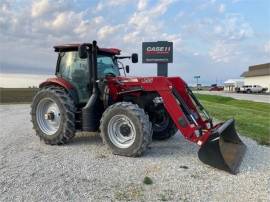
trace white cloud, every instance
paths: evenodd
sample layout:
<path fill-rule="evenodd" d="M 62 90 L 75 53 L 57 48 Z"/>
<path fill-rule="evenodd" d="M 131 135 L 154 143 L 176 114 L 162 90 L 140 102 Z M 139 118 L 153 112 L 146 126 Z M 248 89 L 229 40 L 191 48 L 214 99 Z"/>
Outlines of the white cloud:
<path fill-rule="evenodd" d="M 83 20 L 83 13 L 76 13 L 73 11 L 64 11 L 66 12 L 61 12 L 57 13 L 53 19 L 49 20 L 43 20 L 43 23 L 40 25 L 44 28 L 48 30 L 52 31 L 52 33 L 67 34 L 72 34 L 74 30 L 78 29 L 82 29 L 82 26 L 84 26 L 87 24 L 86 21 Z M 42 27 L 39 28 L 42 29 Z"/>
<path fill-rule="evenodd" d="M 226 9 L 226 5 L 224 4 L 220 4 L 218 10 L 220 13 L 224 13 Z"/>
<path fill-rule="evenodd" d="M 265 53 L 270 54 L 270 39 L 268 42 L 266 42 L 265 46 L 264 44 L 264 49 Z"/>
<path fill-rule="evenodd" d="M 117 7 L 115 6 L 120 6 L 127 5 L 125 4 L 132 2 L 129 0 L 102 0 L 104 1 L 100 1 L 97 5 L 95 9 L 97 11 L 102 11 L 103 9 L 113 7 L 111 6 Z"/>
<path fill-rule="evenodd" d="M 109 5 L 116 6 L 124 5 L 128 3 L 129 2 L 131 1 L 129 0 L 106 0 L 106 3 L 107 1 Z"/>
<path fill-rule="evenodd" d="M 159 2 L 153 9 L 149 10 L 150 14 L 153 15 L 161 15 L 165 13 L 168 9 L 169 6 L 174 2 L 176 1 L 174 0 L 160 0 Z"/>
<path fill-rule="evenodd" d="M 104 8 L 104 4 L 101 2 L 99 2 L 96 7 L 96 11 L 100 11 Z"/>
<path fill-rule="evenodd" d="M 150 16 L 144 15 L 141 13 L 139 13 L 135 12 L 131 18 L 130 17 L 129 24 L 130 24 L 136 27 L 137 29 L 144 28 L 148 25 L 146 24 L 150 24 Z"/>
<path fill-rule="evenodd" d="M 150 40 L 152 41 L 157 40 L 161 40 L 163 36 L 161 35 L 165 34 L 163 28 L 163 24 L 164 20 L 160 19 L 163 14 L 165 14 L 169 7 L 176 0 L 159 0 L 155 5 L 150 8 L 147 8 L 145 4 L 145 6 L 137 7 L 137 9 L 129 19 L 126 28 L 126 33 L 124 37 L 123 38 L 123 42 L 125 43 L 134 44 L 139 43 L 142 41 Z"/>
<path fill-rule="evenodd" d="M 52 8 L 49 3 L 48 0 L 39 0 L 41 1 L 36 1 L 32 4 L 32 8 L 31 13 L 32 17 L 38 17 L 43 15 L 51 10 Z"/>
<path fill-rule="evenodd" d="M 182 34 L 171 34 L 163 33 L 161 37 L 164 40 L 168 41 L 173 42 L 174 48 L 174 50 L 181 51 L 182 49 L 182 45 L 183 41 L 181 35 Z"/>
<path fill-rule="evenodd" d="M 227 43 L 224 41 L 217 41 L 212 49 L 210 49 L 209 54 L 210 57 L 214 62 L 219 63 L 227 63 L 231 61 L 235 56 L 239 54 L 239 53 L 236 49 L 236 48 L 235 44 L 231 44 Z"/>
<path fill-rule="evenodd" d="M 106 25 L 102 27 L 99 29 L 97 34 L 98 38 L 103 39 L 104 39 L 113 34 L 114 32 L 116 35 L 119 30 L 123 25 L 120 24 L 115 26 L 107 25 Z"/>
<path fill-rule="evenodd" d="M 222 26 L 218 25 L 214 27 L 214 33 L 217 34 L 221 34 L 223 30 Z"/>
<path fill-rule="evenodd" d="M 133 31 L 135 32 L 131 32 L 125 35 L 123 39 L 124 43 L 137 43 L 139 41 L 138 34 L 139 36 L 139 32 L 137 31 Z"/>
<path fill-rule="evenodd" d="M 100 23 L 104 22 L 104 17 L 102 16 L 96 16 L 98 17 L 94 17 L 94 19 L 93 19 L 96 24 L 100 24 Z"/>
<path fill-rule="evenodd" d="M 210 27 L 204 27 L 203 28 L 204 30 L 208 29 L 212 29 L 213 31 L 214 36 L 218 39 L 220 39 L 230 41 L 239 41 L 252 37 L 254 33 L 253 29 L 249 23 L 245 21 L 245 20 L 241 15 L 237 14 L 227 14 L 224 19 L 219 20 L 215 20 L 213 23 L 206 25 Z M 212 35 L 212 33 L 209 34 Z"/>
<path fill-rule="evenodd" d="M 148 0 L 139 0 L 138 5 L 137 3 L 137 8 L 139 11 L 144 10 L 147 6 Z"/>
<path fill-rule="evenodd" d="M 138 11 L 133 14 L 129 20 L 129 24 L 135 26 L 135 29 L 145 29 L 147 25 L 148 29 L 149 29 L 149 26 L 157 24 L 158 23 L 153 21 L 162 15 L 167 11 L 169 6 L 175 1 L 173 0 L 160 0 L 155 6 L 150 9 L 142 10 Z"/>
<path fill-rule="evenodd" d="M 2 13 L 6 13 L 9 12 L 11 5 L 10 1 L 8 0 L 2 0 L 0 6 L 0 10 Z"/>
<path fill-rule="evenodd" d="M 239 40 L 250 37 L 252 36 L 254 32 L 250 24 L 245 21 L 242 16 L 236 14 L 232 14 L 227 17 L 225 22 L 224 25 L 226 27 L 225 31 L 226 30 L 225 34 L 231 39 L 234 40 L 234 39 Z"/>

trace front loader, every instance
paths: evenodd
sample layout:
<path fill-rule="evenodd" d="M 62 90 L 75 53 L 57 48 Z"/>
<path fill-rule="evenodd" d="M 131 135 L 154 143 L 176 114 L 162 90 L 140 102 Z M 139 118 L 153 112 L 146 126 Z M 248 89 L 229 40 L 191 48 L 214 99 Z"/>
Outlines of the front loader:
<path fill-rule="evenodd" d="M 246 147 L 240 139 L 236 132 L 233 118 L 223 123 L 214 124 L 210 116 L 194 95 L 185 82 L 179 77 L 127 77 L 129 66 L 124 66 L 121 60 L 126 59 L 132 59 L 132 62 L 138 62 L 138 57 L 136 53 L 131 56 L 120 56 L 120 50 L 112 48 L 98 48 L 96 41 L 92 43 L 55 46 L 55 51 L 59 53 L 56 70 L 56 76 L 40 84 L 40 90 L 33 100 L 31 113 L 33 125 L 37 135 L 47 144 L 65 144 L 75 136 L 76 131 L 100 132 L 101 137 L 114 154 L 133 157 L 142 155 L 153 139 L 163 140 L 172 137 L 178 130 L 186 139 L 200 146 L 198 156 L 201 161 L 212 166 L 236 174 L 244 155 Z"/>

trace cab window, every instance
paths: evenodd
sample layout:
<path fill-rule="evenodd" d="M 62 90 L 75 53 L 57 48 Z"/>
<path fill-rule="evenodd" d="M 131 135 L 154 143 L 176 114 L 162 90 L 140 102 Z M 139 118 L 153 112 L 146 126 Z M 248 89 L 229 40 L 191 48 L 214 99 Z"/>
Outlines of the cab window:
<path fill-rule="evenodd" d="M 98 55 L 97 58 L 97 65 L 98 73 L 97 71 L 98 77 L 99 78 L 103 78 L 107 75 L 110 75 L 119 76 L 120 74 L 118 66 L 116 62 L 117 61 L 112 58 L 114 57 L 103 55 Z"/>
<path fill-rule="evenodd" d="M 89 85 L 89 71 L 87 65 L 87 59 L 81 59 L 79 56 L 77 51 L 70 51 L 68 52 L 63 52 L 59 53 L 59 64 L 57 75 L 64 78 L 70 82 L 76 89 L 78 93 L 80 102 L 87 102 L 89 95 L 88 83 Z M 97 55 L 97 73 L 98 79 L 103 78 L 107 75 L 119 76 L 120 74 L 117 62 L 112 55 Z"/>
<path fill-rule="evenodd" d="M 76 88 L 79 98 L 79 102 L 87 102 L 88 99 L 90 95 L 89 94 L 88 83 L 89 85 L 89 77 L 87 65 L 87 61 L 88 60 L 79 58 L 78 53 L 74 51 L 75 52 L 64 52 L 59 54 L 60 59 L 58 76 L 62 77 L 68 81 Z"/>

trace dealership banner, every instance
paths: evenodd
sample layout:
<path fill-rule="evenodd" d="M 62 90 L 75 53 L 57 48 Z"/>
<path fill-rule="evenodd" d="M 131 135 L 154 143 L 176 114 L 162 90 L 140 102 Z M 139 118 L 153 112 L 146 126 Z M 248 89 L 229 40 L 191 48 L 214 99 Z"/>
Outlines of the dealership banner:
<path fill-rule="evenodd" d="M 172 42 L 164 41 L 160 41 L 156 42 L 143 42 L 142 45 L 142 62 L 145 63 L 172 63 L 173 61 L 173 44 Z"/>

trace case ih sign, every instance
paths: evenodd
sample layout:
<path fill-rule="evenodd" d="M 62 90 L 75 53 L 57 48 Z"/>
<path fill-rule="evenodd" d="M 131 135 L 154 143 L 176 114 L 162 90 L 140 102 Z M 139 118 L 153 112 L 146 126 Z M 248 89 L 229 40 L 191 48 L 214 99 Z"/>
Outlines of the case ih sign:
<path fill-rule="evenodd" d="M 163 41 L 160 41 L 156 42 L 143 42 L 142 45 L 142 62 L 145 63 L 172 63 L 173 61 L 173 43 L 171 42 Z"/>

